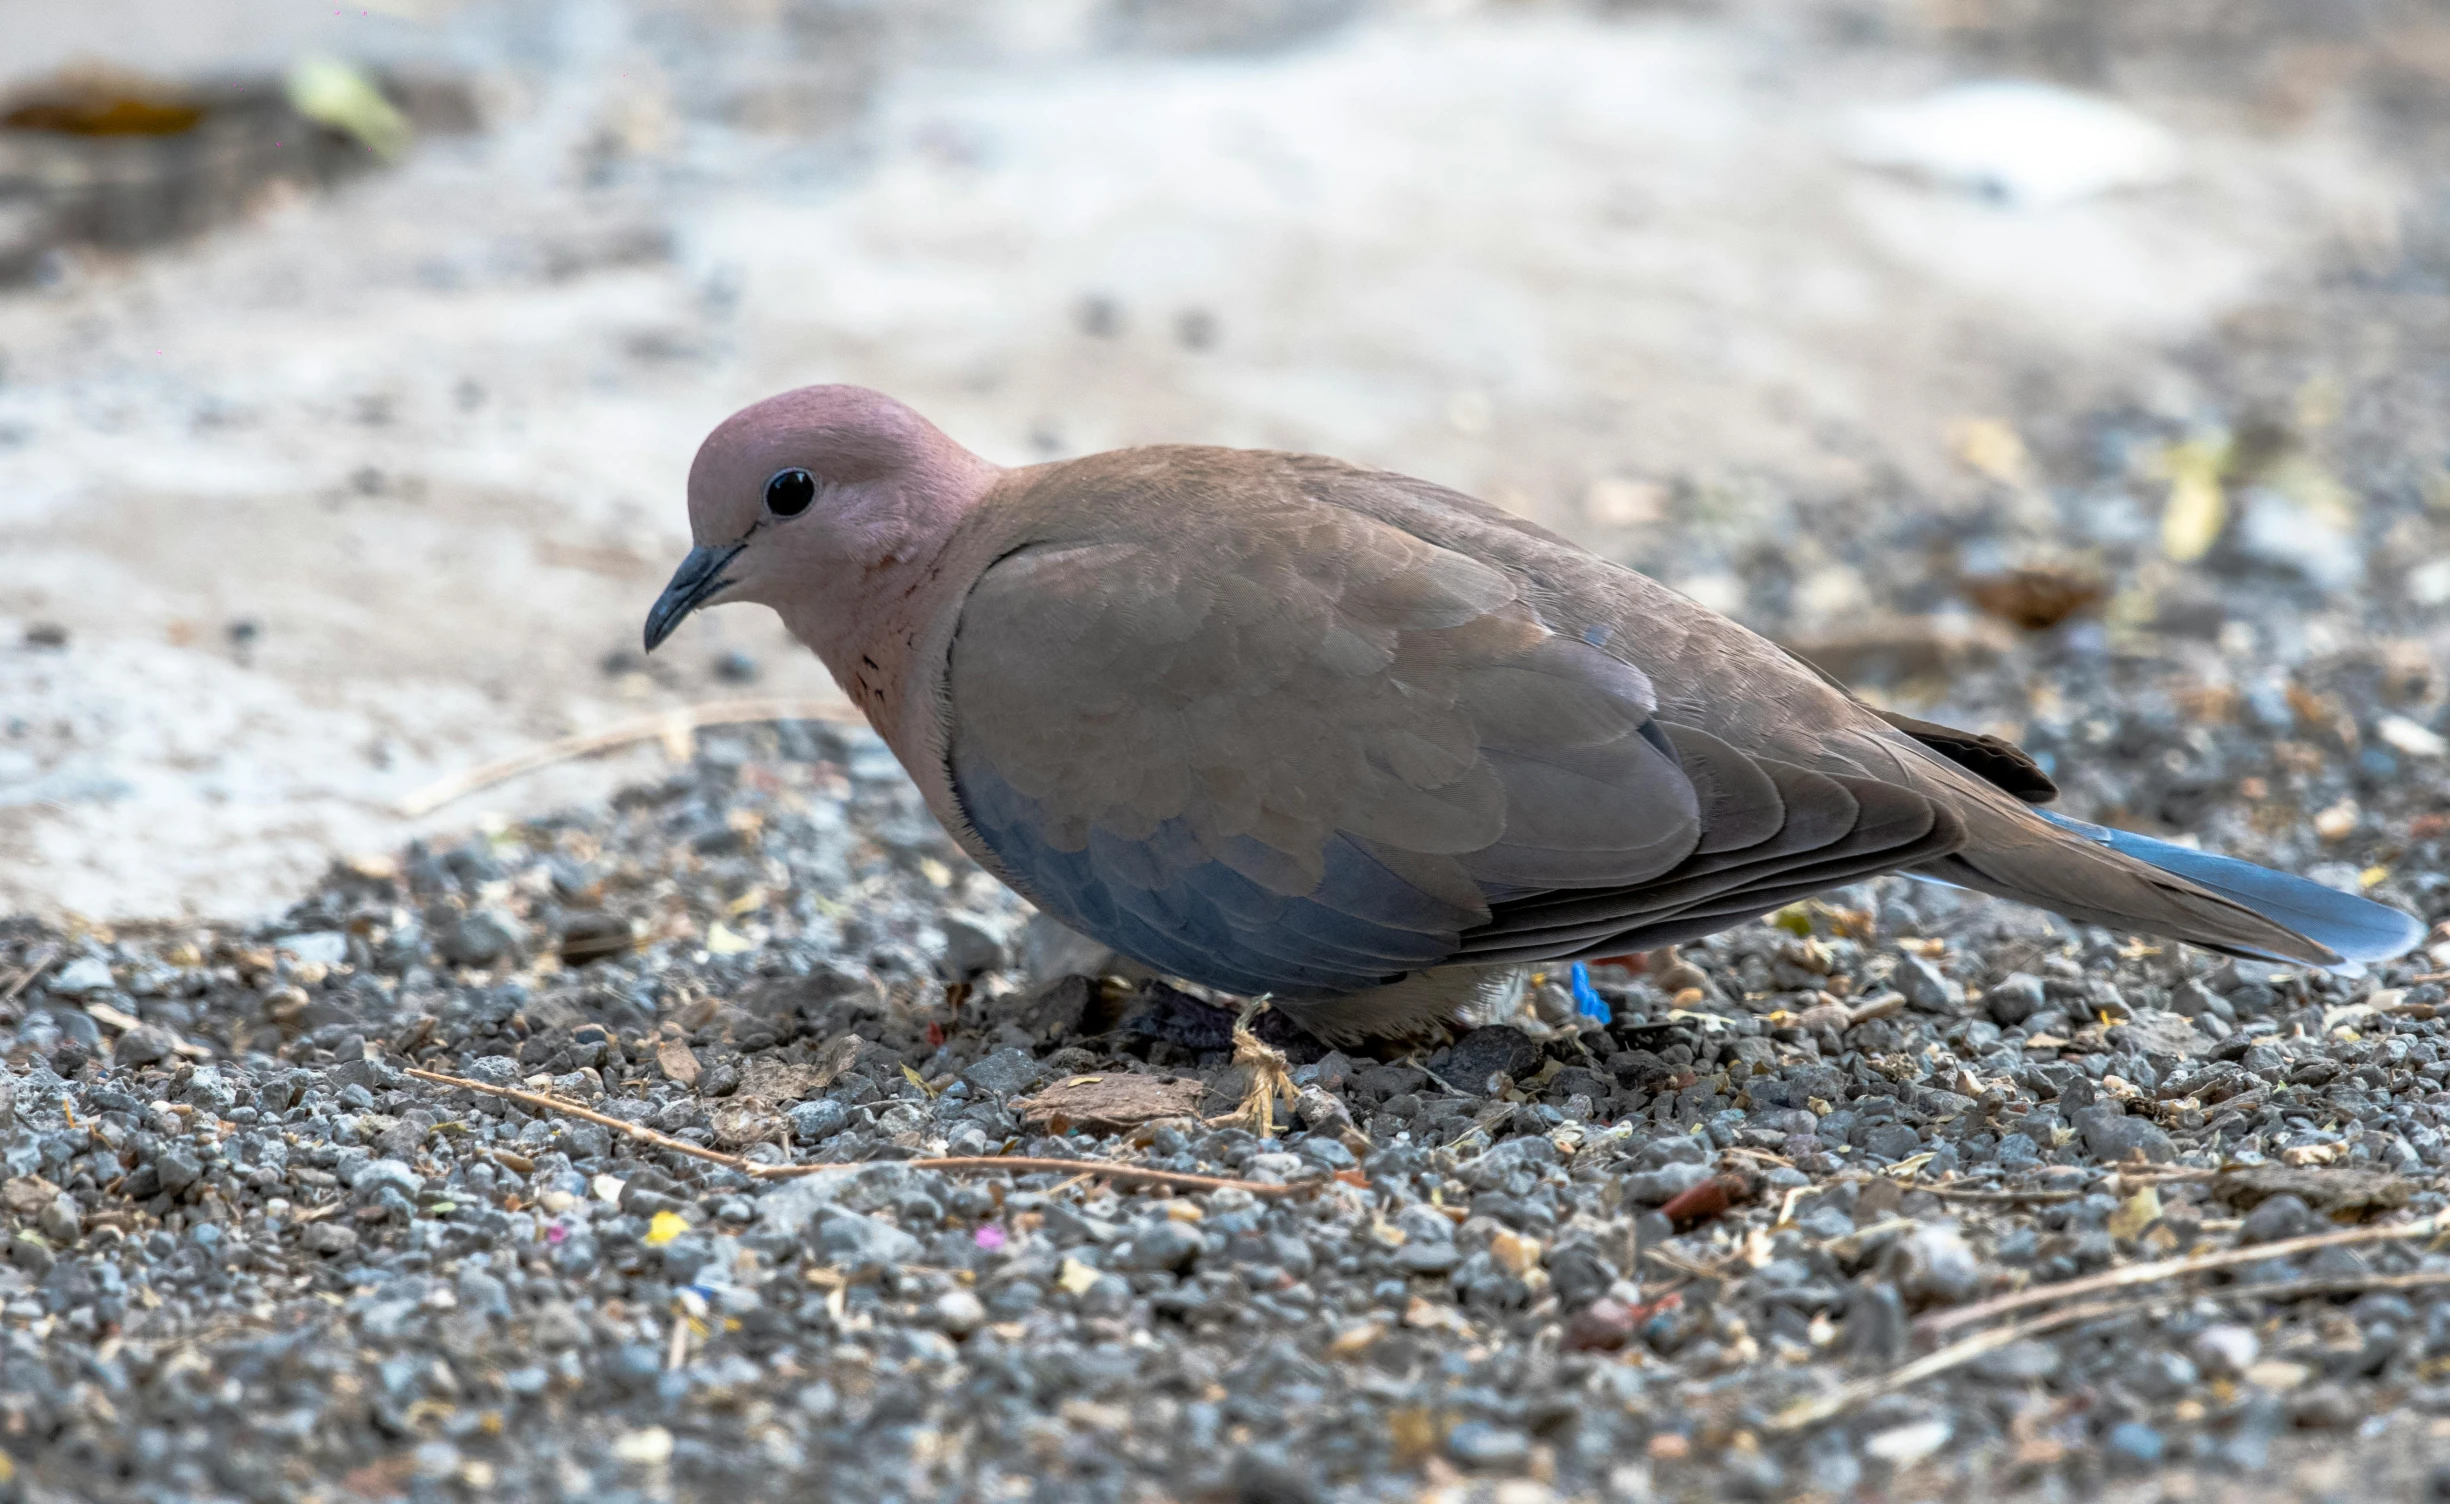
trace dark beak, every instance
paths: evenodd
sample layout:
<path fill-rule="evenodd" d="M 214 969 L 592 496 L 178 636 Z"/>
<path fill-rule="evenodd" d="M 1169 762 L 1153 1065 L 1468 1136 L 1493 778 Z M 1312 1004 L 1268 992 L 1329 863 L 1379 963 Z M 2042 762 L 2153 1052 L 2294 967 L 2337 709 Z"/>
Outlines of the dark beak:
<path fill-rule="evenodd" d="M 746 545 L 738 543 L 717 547 L 693 546 L 648 614 L 644 630 L 644 649 L 650 653 L 694 610 L 730 583 L 721 570 Z"/>

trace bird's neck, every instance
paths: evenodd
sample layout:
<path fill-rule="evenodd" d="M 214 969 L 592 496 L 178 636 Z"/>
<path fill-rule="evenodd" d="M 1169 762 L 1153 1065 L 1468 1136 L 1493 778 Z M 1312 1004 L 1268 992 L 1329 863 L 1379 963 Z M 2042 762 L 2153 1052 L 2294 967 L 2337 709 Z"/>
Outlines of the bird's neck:
<path fill-rule="evenodd" d="M 926 629 L 944 602 L 945 557 L 948 545 L 1002 472 L 995 466 L 959 450 L 960 465 L 946 464 L 919 495 L 906 495 L 871 539 L 866 560 L 853 572 L 848 588 L 812 593 L 800 613 L 785 612 L 788 627 L 819 654 L 840 687 L 897 753 L 905 754 L 905 695 L 928 677 L 923 662 Z"/>
<path fill-rule="evenodd" d="M 928 574 L 925 561 L 897 559 L 875 568 L 861 579 L 848 612 L 827 612 L 831 619 L 810 629 L 794 622 L 794 632 L 818 652 L 847 698 L 857 705 L 887 742 L 896 742 L 905 688 L 911 681 L 916 639 L 923 622 L 914 594 Z"/>

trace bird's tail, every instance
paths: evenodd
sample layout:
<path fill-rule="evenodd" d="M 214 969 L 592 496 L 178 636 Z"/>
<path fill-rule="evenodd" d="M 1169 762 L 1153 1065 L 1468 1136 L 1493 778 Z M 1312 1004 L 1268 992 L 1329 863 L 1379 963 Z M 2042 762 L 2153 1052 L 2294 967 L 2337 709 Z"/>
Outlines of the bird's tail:
<path fill-rule="evenodd" d="M 1977 810 L 1965 811 L 1973 836 L 1963 848 L 1918 870 L 1922 875 L 2052 910 L 2082 922 L 2149 933 L 2252 959 L 2334 965 L 2390 959 L 2412 948 L 2426 932 L 2422 922 L 2397 910 L 2308 880 L 2166 842 L 2041 811 L 1999 808 L 1986 802 Z"/>

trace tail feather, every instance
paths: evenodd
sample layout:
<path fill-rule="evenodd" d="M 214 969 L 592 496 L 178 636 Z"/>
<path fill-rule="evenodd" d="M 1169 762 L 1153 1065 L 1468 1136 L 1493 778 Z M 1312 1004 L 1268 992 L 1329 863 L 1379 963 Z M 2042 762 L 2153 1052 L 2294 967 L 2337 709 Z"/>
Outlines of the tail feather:
<path fill-rule="evenodd" d="M 1915 758 L 1894 760 L 1908 781 L 1939 795 L 1962 819 L 1966 837 L 1956 849 L 1907 873 L 2043 908 L 2084 923 L 2160 936 L 2246 958 L 2341 967 L 2394 958 L 2413 948 L 2426 933 L 2423 922 L 2392 908 L 2296 876 L 2041 810 L 2008 797 L 2037 801 L 2049 786 L 2037 769 L 2028 777 L 2000 761 L 2023 754 L 1982 737 L 1891 717 L 1888 722 L 1914 739 L 1885 735 L 1881 746 L 1891 754 L 1910 748 Z"/>
<path fill-rule="evenodd" d="M 1967 813 L 1971 838 L 1958 851 L 1916 870 L 1921 875 L 2048 909 L 2082 922 L 2168 937 L 2239 957 L 2330 966 L 2391 958 L 2413 947 L 2425 932 L 2422 923 L 2401 912 L 2288 874 L 2043 811 L 1996 807 L 1988 801 Z"/>
<path fill-rule="evenodd" d="M 2303 878 L 2148 837 L 2040 811 L 2041 817 L 2051 824 L 2221 896 L 2351 962 L 2385 961 L 2416 946 L 2426 931 L 2421 921 L 2403 912 Z"/>

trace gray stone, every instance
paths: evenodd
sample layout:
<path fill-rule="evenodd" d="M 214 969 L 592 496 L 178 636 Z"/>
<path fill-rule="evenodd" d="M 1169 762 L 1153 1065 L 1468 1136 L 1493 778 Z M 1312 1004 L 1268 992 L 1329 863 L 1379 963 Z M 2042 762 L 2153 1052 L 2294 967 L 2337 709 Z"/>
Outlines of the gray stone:
<path fill-rule="evenodd" d="M 1909 1302 L 1918 1306 L 1956 1304 L 1971 1298 L 1981 1289 L 1982 1271 L 1977 1255 L 1956 1230 L 1942 1226 L 1924 1224 L 1893 1244 L 1882 1254 L 1882 1271 Z"/>
<path fill-rule="evenodd" d="M 1523 1432 L 1487 1421 L 1472 1419 L 1457 1424 L 1447 1435 L 1444 1448 L 1454 1461 L 1470 1468 L 1492 1471 L 1504 1471 L 1520 1467 L 1530 1456 L 1530 1440 Z"/>
<path fill-rule="evenodd" d="M 985 1301 L 990 1314 L 999 1321 L 1013 1321 L 1022 1319 L 1036 1309 L 1045 1296 L 1045 1289 L 1037 1283 L 1027 1280 L 1017 1280 L 992 1290 Z"/>
<path fill-rule="evenodd" d="M 301 1235 L 301 1245 L 308 1251 L 328 1258 L 352 1251 L 358 1246 L 358 1235 L 352 1228 L 330 1221 L 310 1223 Z"/>
<path fill-rule="evenodd" d="M 1115 1245 L 1115 1267 L 1129 1270 L 1182 1272 L 1188 1270 L 1207 1250 L 1206 1236 L 1191 1225 L 1166 1219 L 1155 1219 L 1135 1226 L 1128 1240 Z"/>
<path fill-rule="evenodd" d="M 1857 1131 L 1857 1142 L 1866 1152 L 1893 1162 L 1905 1159 L 1920 1151 L 1920 1137 L 1915 1129 L 1903 1123 L 1882 1123 L 1865 1126 Z"/>
<path fill-rule="evenodd" d="M 916 1261 L 923 1247 L 918 1238 L 877 1219 L 831 1206 L 819 1209 L 808 1238 L 815 1254 L 825 1262 L 857 1268 L 881 1265 L 897 1265 Z"/>
<path fill-rule="evenodd" d="M 795 1139 L 803 1144 L 821 1142 L 839 1133 L 849 1125 L 850 1110 L 831 1098 L 820 1098 L 795 1104 L 787 1114 Z"/>
<path fill-rule="evenodd" d="M 1379 1064 L 1366 1067 L 1356 1072 L 1351 1083 L 1359 1092 L 1383 1100 L 1405 1093 L 1418 1091 L 1427 1084 L 1427 1073 L 1415 1066 L 1399 1064 Z"/>
<path fill-rule="evenodd" d="M 2138 1362 L 2128 1366 L 2123 1370 L 2127 1383 L 2144 1397 L 2157 1402 L 2170 1402 L 2189 1396 L 2200 1381 L 2200 1373 L 2195 1363 L 2178 1353 L 2162 1351 L 2147 1354 Z"/>
<path fill-rule="evenodd" d="M 11 1263 L 37 1278 L 47 1275 L 53 1267 L 54 1255 L 37 1236 L 29 1232 L 21 1231 L 9 1239 L 8 1254 Z"/>
<path fill-rule="evenodd" d="M 1304 1137 L 1295 1151 L 1313 1163 L 1331 1171 L 1355 1168 L 1359 1161 L 1346 1146 L 1337 1140 L 1314 1133 Z"/>
<path fill-rule="evenodd" d="M 322 965 L 328 967 L 340 965 L 348 959 L 347 936 L 344 932 L 327 930 L 296 933 L 275 938 L 274 950 L 285 953 L 298 962 Z"/>
<path fill-rule="evenodd" d="M 1270 1183 L 1283 1183 L 1296 1177 L 1316 1173 L 1299 1155 L 1278 1151 L 1255 1154 L 1244 1167 L 1244 1172 L 1249 1178 Z"/>
<path fill-rule="evenodd" d="M 1022 973 L 1032 985 L 1041 985 L 1071 976 L 1098 977 L 1113 969 L 1118 957 L 1103 943 L 1079 934 L 1044 913 L 1034 913 L 1023 927 L 1017 947 Z"/>
<path fill-rule="evenodd" d="M 460 1308 L 478 1312 L 490 1317 L 508 1318 L 512 1313 L 507 1287 L 501 1279 L 480 1269 L 471 1267 L 462 1269 L 455 1281 L 455 1292 Z"/>
<path fill-rule="evenodd" d="M 236 1093 L 216 1067 L 204 1066 L 194 1071 L 182 1096 L 183 1100 L 218 1117 L 226 1114 L 236 1102 Z"/>
<path fill-rule="evenodd" d="M 1325 1496 L 1314 1483 L 1285 1456 L 1271 1448 L 1246 1450 L 1235 1456 L 1226 1478 L 1226 1496 L 1241 1504 L 1323 1504 Z"/>
<path fill-rule="evenodd" d="M 1123 1235 L 1123 1227 L 1111 1220 L 1091 1215 L 1057 1202 L 1044 1208 L 1043 1234 L 1059 1246 L 1075 1246 L 1085 1243 L 1108 1244 L 1119 1240 Z"/>
<path fill-rule="evenodd" d="M 1001 970 L 1008 964 L 1007 945 L 1001 928 L 983 917 L 960 913 L 947 913 L 938 922 L 944 937 L 943 972 L 953 981 L 966 981 L 984 973 Z"/>
<path fill-rule="evenodd" d="M 2315 1220 L 2310 1207 L 2295 1194 L 2283 1193 L 2267 1197 L 2252 1208 L 2245 1216 L 2240 1227 L 2239 1240 L 2241 1244 L 2259 1244 L 2303 1236 L 2314 1230 Z"/>
<path fill-rule="evenodd" d="M 1708 1163 L 1713 1156 L 1713 1146 L 1700 1135 L 1677 1133 L 1654 1138 L 1643 1146 L 1637 1158 L 1637 1165 L 1646 1171 L 1672 1165 L 1699 1165 Z"/>
<path fill-rule="evenodd" d="M 1005 1097 L 1026 1091 L 1045 1078 L 1048 1073 L 1043 1065 L 1026 1051 L 1018 1048 L 1009 1048 L 989 1054 L 962 1071 L 961 1080 L 975 1090 Z"/>
<path fill-rule="evenodd" d="M 1362 0 L 1125 0 L 1100 7 L 1099 31 L 1117 50 L 1145 54 L 1176 54 L 1246 57 L 1283 54 L 1346 26 L 1364 12 Z M 1189 348 L 1204 348 L 1217 338 L 1215 315 L 1195 307 L 1182 313 L 1173 326 L 1175 337 Z"/>
<path fill-rule="evenodd" d="M 359 1205 L 373 1204 L 387 1190 L 394 1191 L 413 1204 L 424 1192 L 424 1181 L 409 1165 L 397 1159 L 383 1158 L 372 1160 L 359 1169 L 351 1186 L 352 1198 Z"/>
<path fill-rule="evenodd" d="M 2204 1328 L 2196 1334 L 2192 1344 L 2193 1357 L 2211 1374 L 2233 1378 L 2243 1375 L 2260 1357 L 2260 1339 L 2250 1327 L 2235 1323 L 2215 1323 Z"/>
<path fill-rule="evenodd" d="M 2143 1472 L 2160 1464 L 2165 1448 L 2164 1440 L 2158 1431 L 2143 1422 L 2129 1421 L 2113 1426 L 2104 1441 L 2104 1459 L 2114 1472 Z"/>
<path fill-rule="evenodd" d="M 2313 1385 L 2293 1396 L 2289 1407 L 2291 1419 L 2299 1429 L 2341 1430 L 2355 1425 L 2370 1412 L 2337 1381 L 2325 1381 Z"/>
<path fill-rule="evenodd" d="M 821 1210 L 833 1206 L 851 1180 L 848 1171 L 806 1176 L 787 1180 L 758 1198 L 755 1203 L 756 1226 L 796 1239 Z"/>
<path fill-rule="evenodd" d="M 1500 1072 L 1517 1081 L 1537 1072 L 1544 1057 L 1540 1044 L 1514 1028 L 1495 1024 L 1471 1030 L 1453 1043 L 1440 1075 L 1464 1091 L 1487 1092 L 1491 1078 Z"/>
<path fill-rule="evenodd" d="M 1985 992 L 1984 1004 L 1990 1018 L 2003 1027 L 2023 1023 L 2045 1007 L 2046 996 L 2041 979 L 2028 973 L 2013 972 Z"/>
<path fill-rule="evenodd" d="M 399 1086 L 404 1079 L 395 1068 L 380 1060 L 361 1057 L 339 1061 L 326 1072 L 327 1079 L 339 1086 L 359 1085 L 370 1091 L 390 1090 Z"/>
<path fill-rule="evenodd" d="M 1505 1140 L 1459 1167 L 1458 1173 L 1469 1185 L 1484 1188 L 1500 1184 L 1519 1171 L 1528 1170 L 1536 1174 L 1558 1163 L 1560 1157 L 1554 1143 L 1543 1135 L 1529 1134 Z"/>
<path fill-rule="evenodd" d="M 65 1190 L 54 1194 L 37 1213 L 36 1228 L 55 1246 L 65 1248 L 74 1246 L 82 1236 L 82 1219 L 80 1210 L 74 1198 Z"/>
<path fill-rule="evenodd" d="M 86 996 L 111 990 L 114 982 L 109 964 L 99 957 L 81 957 L 57 968 L 47 978 L 46 987 L 51 993 L 67 996 Z"/>
<path fill-rule="evenodd" d="M 1448 1274 L 1462 1262 L 1463 1254 L 1452 1242 L 1409 1241 L 1395 1250 L 1393 1261 L 1398 1269 L 1409 1275 L 1438 1276 Z"/>
<path fill-rule="evenodd" d="M 1640 1205 L 1659 1205 L 1710 1178 L 1713 1172 L 1706 1164 L 1675 1163 L 1650 1171 L 1633 1173 L 1623 1178 L 1622 1185 L 1625 1198 Z"/>
<path fill-rule="evenodd" d="M 1964 987 L 1946 977 L 1929 961 L 1914 955 L 1902 955 L 1890 981 L 1913 1009 L 1925 1013 L 1951 1015 L 1961 1012 L 1965 1003 Z"/>
<path fill-rule="evenodd" d="M 966 1289 L 957 1289 L 940 1296 L 933 1304 L 931 1313 L 938 1327 L 956 1337 L 966 1337 L 986 1324 L 988 1316 L 985 1306 L 978 1296 Z"/>
<path fill-rule="evenodd" d="M 2170 1009 L 2191 1019 L 2201 1020 L 2206 1017 L 2216 1017 L 2224 1023 L 2234 1023 L 2237 1011 L 2229 1001 L 2197 980 L 2191 979 L 2180 983 L 2171 993 Z"/>
<path fill-rule="evenodd" d="M 458 1073 L 468 1079 L 495 1086 L 516 1087 L 521 1083 L 515 1060 L 506 1055 L 479 1056 L 464 1063 Z"/>
<path fill-rule="evenodd" d="M 462 916 L 442 932 L 437 941 L 437 953 L 446 963 L 469 968 L 491 968 L 516 959 L 520 952 L 523 938 L 517 921 L 491 910 L 479 910 Z"/>
<path fill-rule="evenodd" d="M 174 1056 L 178 1040 L 169 1031 L 156 1025 L 146 1024 L 128 1031 L 117 1041 L 112 1053 L 114 1063 L 123 1067 L 131 1067 L 155 1064 Z"/>
<path fill-rule="evenodd" d="M 2121 1163 L 2138 1149 L 2149 1163 L 2164 1164 L 2176 1159 L 2176 1146 L 2167 1133 L 2143 1118 L 2129 1115 L 2115 1104 L 2088 1107 L 2075 1113 L 2075 1122 L 2088 1154 L 2106 1163 Z"/>
<path fill-rule="evenodd" d="M 196 1154 L 183 1145 L 173 1145 L 160 1152 L 153 1161 L 153 1167 L 162 1191 L 174 1197 L 182 1195 L 202 1178 L 202 1165 Z"/>
<path fill-rule="evenodd" d="M 1857 1290 L 1850 1298 L 1846 1309 L 1844 1334 L 1850 1355 L 1882 1364 L 1897 1362 L 1906 1352 L 1909 1334 L 1904 1302 L 1895 1286 L 1884 1281 Z"/>

